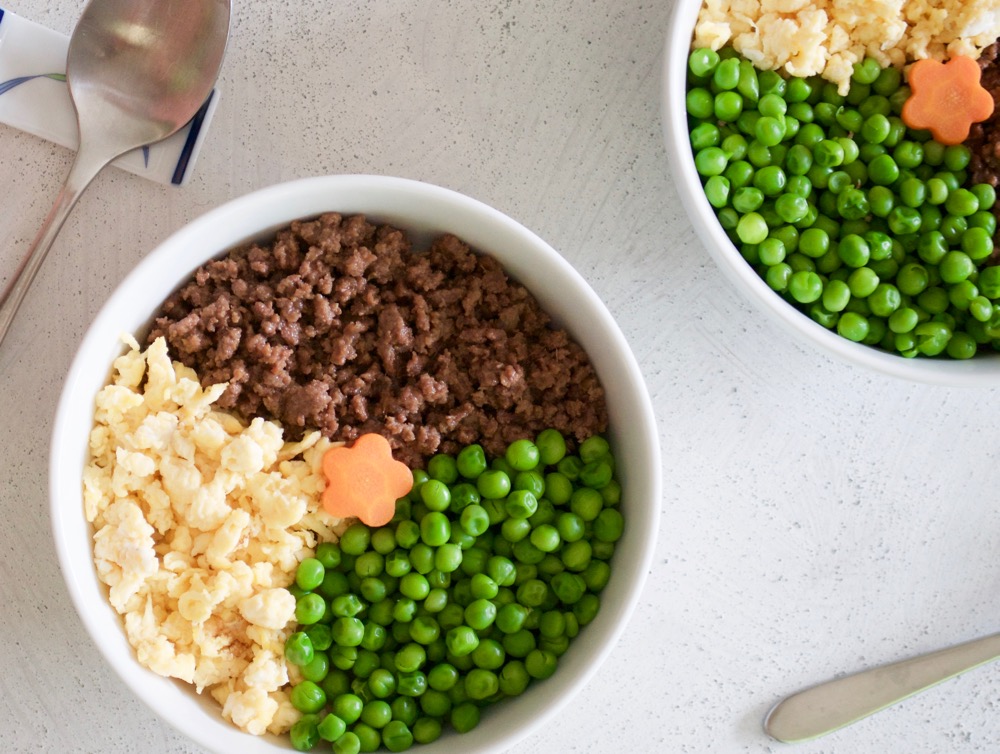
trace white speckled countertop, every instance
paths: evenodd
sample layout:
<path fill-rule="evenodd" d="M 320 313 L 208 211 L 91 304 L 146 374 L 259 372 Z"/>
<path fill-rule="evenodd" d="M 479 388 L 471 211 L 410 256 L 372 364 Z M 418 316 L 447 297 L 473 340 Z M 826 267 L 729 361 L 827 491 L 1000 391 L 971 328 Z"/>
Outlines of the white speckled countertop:
<path fill-rule="evenodd" d="M 536 231 L 576 266 L 614 313 L 642 365 L 658 415 L 665 482 L 659 546 L 646 591 L 620 643 L 594 679 L 549 727 L 519 744 L 512 752 L 864 752 L 919 754 L 1000 751 L 1000 668 L 982 668 L 824 739 L 793 747 L 774 742 L 761 731 L 762 716 L 784 694 L 830 677 L 999 630 L 1000 506 L 996 501 L 1000 404 L 996 391 L 933 388 L 857 371 L 792 342 L 740 298 L 705 253 L 680 207 L 661 139 L 658 98 L 661 52 L 671 0 L 343 0 L 237 1 L 234 30 L 221 81 L 223 97 L 189 186 L 171 189 L 117 170 L 103 172 L 79 204 L 37 279 L 0 356 L 0 752 L 199 753 L 136 699 L 103 662 L 71 606 L 55 559 L 46 498 L 49 432 L 62 380 L 80 337 L 108 293 L 146 252 L 184 223 L 225 200 L 277 181 L 318 174 L 364 172 L 416 178 L 456 189 L 495 206 Z M 0 126 L 0 284 L 23 253 L 50 206 L 70 162 L 68 151 Z M 84 4 L 80 0 L 7 0 L 6 9 L 68 34 Z"/>

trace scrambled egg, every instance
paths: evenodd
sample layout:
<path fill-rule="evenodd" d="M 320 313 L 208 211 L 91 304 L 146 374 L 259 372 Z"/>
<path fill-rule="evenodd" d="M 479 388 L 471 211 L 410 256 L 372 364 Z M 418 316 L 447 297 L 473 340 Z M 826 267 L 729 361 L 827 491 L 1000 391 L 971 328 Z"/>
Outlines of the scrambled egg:
<path fill-rule="evenodd" d="M 941 60 L 960 54 L 978 58 L 982 50 L 1000 37 L 1000 11 L 995 0 L 704 0 L 694 34 L 694 47 L 709 47 L 716 50 L 729 43 L 760 69 L 783 69 L 792 76 L 803 77 L 819 74 L 836 83 L 841 94 L 847 94 L 854 65 L 868 55 L 884 66 L 902 67 L 906 62 L 926 58 Z"/>
<path fill-rule="evenodd" d="M 223 716 L 251 734 L 285 732 L 300 717 L 288 699 L 289 670 L 283 654 L 284 640 L 294 625 L 295 599 L 288 589 L 299 561 L 313 553 L 317 542 L 335 540 L 347 523 L 323 512 L 320 501 L 325 484 L 321 469 L 322 455 L 331 443 L 315 432 L 296 444 L 283 442 L 281 427 L 257 418 L 245 427 L 235 417 L 212 409 L 226 385 L 201 388 L 195 372 L 169 359 L 165 342 L 159 338 L 143 353 L 131 338 L 130 351 L 115 360 L 112 381 L 98 394 L 89 460 L 83 479 L 85 514 L 94 527 L 94 558 L 99 577 L 109 588 L 109 601 L 123 618 L 126 634 L 141 663 L 156 673 L 192 683 L 200 694 L 206 688 L 222 706 Z"/>

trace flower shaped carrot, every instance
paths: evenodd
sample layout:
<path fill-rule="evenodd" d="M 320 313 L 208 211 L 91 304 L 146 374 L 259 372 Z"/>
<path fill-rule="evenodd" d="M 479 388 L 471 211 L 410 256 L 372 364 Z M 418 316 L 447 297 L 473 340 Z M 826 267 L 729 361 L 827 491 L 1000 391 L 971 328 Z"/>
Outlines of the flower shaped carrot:
<path fill-rule="evenodd" d="M 324 508 L 331 515 L 342 518 L 356 517 L 369 526 L 382 526 L 391 520 L 395 512 L 395 501 L 409 492 L 412 487 L 412 473 L 406 465 L 393 459 L 388 441 L 379 434 L 363 434 L 350 446 L 335 446 L 327 450 L 323 456 L 322 467 L 328 483 L 322 497 Z"/>
<path fill-rule="evenodd" d="M 971 125 L 988 119 L 994 110 L 993 97 L 980 85 L 981 71 L 975 60 L 965 56 L 956 56 L 944 64 L 930 59 L 919 60 L 911 67 L 908 77 L 912 93 L 903 106 L 901 116 L 907 126 L 917 129 L 929 129 L 937 142 L 949 145 L 960 144 L 968 138 Z"/>

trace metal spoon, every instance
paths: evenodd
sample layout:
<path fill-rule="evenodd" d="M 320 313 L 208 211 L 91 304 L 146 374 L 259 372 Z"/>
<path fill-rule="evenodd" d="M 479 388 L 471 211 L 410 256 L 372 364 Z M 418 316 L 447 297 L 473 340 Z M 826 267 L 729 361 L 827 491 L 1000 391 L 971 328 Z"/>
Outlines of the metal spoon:
<path fill-rule="evenodd" d="M 66 76 L 79 127 L 79 149 L 63 187 L 30 248 L 0 298 L 0 344 L 7 333 L 18 308 L 71 209 L 90 182 L 107 164 L 126 152 L 167 138 L 189 122 L 209 96 L 219 71 L 228 38 L 232 0 L 91 0 L 82 14 L 69 42 Z"/>
<path fill-rule="evenodd" d="M 855 722 L 964 672 L 1000 658 L 1000 633 L 826 682 L 790 696 L 777 704 L 766 717 L 764 726 L 767 733 L 781 742 L 794 743 L 819 737 Z"/>

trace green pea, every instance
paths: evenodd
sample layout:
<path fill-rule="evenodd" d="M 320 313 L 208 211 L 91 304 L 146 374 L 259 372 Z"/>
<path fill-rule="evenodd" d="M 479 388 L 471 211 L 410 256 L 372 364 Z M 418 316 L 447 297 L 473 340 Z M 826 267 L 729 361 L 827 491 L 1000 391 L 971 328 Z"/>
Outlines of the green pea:
<path fill-rule="evenodd" d="M 864 118 L 858 110 L 850 108 L 843 108 L 838 110 L 836 117 L 836 122 L 846 131 L 853 133 L 861 130 L 864 120 Z"/>
<path fill-rule="evenodd" d="M 699 48 L 692 51 L 688 57 L 688 66 L 690 71 L 699 78 L 703 78 L 711 75 L 720 63 L 720 57 L 717 51 L 708 48 Z"/>
<path fill-rule="evenodd" d="M 782 293 L 786 290 L 793 271 L 789 264 L 783 262 L 772 266 L 768 268 L 765 277 L 765 281 L 771 289 Z"/>
<path fill-rule="evenodd" d="M 890 283 L 879 283 L 872 293 L 868 297 L 868 302 L 873 314 L 879 317 L 886 318 L 890 316 L 901 306 L 902 300 L 901 294 L 896 286 Z"/>
<path fill-rule="evenodd" d="M 943 219 L 943 215 L 938 207 L 931 204 L 925 204 L 919 208 L 921 216 L 921 230 L 938 230 Z"/>
<path fill-rule="evenodd" d="M 825 132 L 819 124 L 815 123 L 807 123 L 800 128 L 794 139 L 795 144 L 801 145 L 811 150 L 819 143 L 826 138 Z"/>
<path fill-rule="evenodd" d="M 874 115 L 881 115 L 885 117 L 889 116 L 892 111 L 890 102 L 886 96 L 873 92 L 863 101 L 858 104 L 858 110 L 862 116 L 866 121 Z"/>
<path fill-rule="evenodd" d="M 889 330 L 894 333 L 907 333 L 914 329 L 919 321 L 919 317 L 916 311 L 909 307 L 901 307 L 895 311 L 889 316 L 888 321 Z"/>
<path fill-rule="evenodd" d="M 851 312 L 844 312 L 838 321 L 837 326 L 837 331 L 841 336 L 858 343 L 868 335 L 869 327 L 869 322 L 864 316 Z"/>
<path fill-rule="evenodd" d="M 971 160 L 971 150 L 964 144 L 950 145 L 945 148 L 943 162 L 945 167 L 951 171 L 957 171 L 965 169 L 969 164 Z"/>
<path fill-rule="evenodd" d="M 736 88 L 739 82 L 740 73 L 739 62 L 734 57 L 726 60 L 722 60 L 715 68 L 712 74 L 712 82 L 715 87 L 720 90 L 731 90 Z"/>
<path fill-rule="evenodd" d="M 879 79 L 882 72 L 882 68 L 878 62 L 872 58 L 866 57 L 861 61 L 853 65 L 852 81 L 856 82 L 860 84 L 871 85 L 875 84 Z"/>
<path fill-rule="evenodd" d="M 759 249 L 760 262 L 767 265 L 774 265 L 782 262 L 785 258 L 786 253 L 784 244 L 778 238 L 769 238 L 760 244 Z"/>
<path fill-rule="evenodd" d="M 432 743 L 440 737 L 443 731 L 441 723 L 437 719 L 430 717 L 420 717 L 415 722 L 412 727 L 413 738 L 415 742 L 423 744 Z"/>
<path fill-rule="evenodd" d="M 835 167 L 841 165 L 844 160 L 844 150 L 841 144 L 834 140 L 830 139 L 824 139 L 813 147 L 813 157 L 815 164 L 824 167 Z"/>
<path fill-rule="evenodd" d="M 736 124 L 737 132 L 751 139 L 754 137 L 754 131 L 757 120 L 762 116 L 754 109 L 744 109 L 737 120 Z"/>
<path fill-rule="evenodd" d="M 946 311 L 950 302 L 946 292 L 940 286 L 930 286 L 919 294 L 917 298 L 918 305 L 926 311 L 933 315 L 942 313 Z"/>
<path fill-rule="evenodd" d="M 933 177 L 926 182 L 926 201 L 933 205 L 939 205 L 944 204 L 948 196 L 949 190 L 948 186 L 941 178 Z"/>
<path fill-rule="evenodd" d="M 317 546 L 315 556 L 326 569 L 334 569 L 341 563 L 341 552 L 340 548 L 336 543 L 328 542 L 322 542 Z"/>
<path fill-rule="evenodd" d="M 552 428 L 541 431 L 534 441 L 538 449 L 541 463 L 547 466 L 557 464 L 566 454 L 566 442 L 564 436 L 557 430 Z"/>
<path fill-rule="evenodd" d="M 446 642 L 449 653 L 455 657 L 463 657 L 471 653 L 478 645 L 479 639 L 474 630 L 470 627 L 466 625 L 461 625 L 449 630 L 446 635 Z"/>
<path fill-rule="evenodd" d="M 979 291 L 975 284 L 970 280 L 966 279 L 949 286 L 947 291 L 950 303 L 956 309 L 964 312 L 969 310 L 972 303 L 979 295 Z"/>
<path fill-rule="evenodd" d="M 829 251 L 831 243 L 830 233 L 820 228 L 814 227 L 805 230 L 801 233 L 798 248 L 801 253 L 813 258 L 817 258 L 821 257 Z"/>
<path fill-rule="evenodd" d="M 897 165 L 901 168 L 908 169 L 913 168 L 921 164 L 924 158 L 924 153 L 922 145 L 918 142 L 903 140 L 896 145 L 893 151 L 893 157 Z"/>
<path fill-rule="evenodd" d="M 988 266 L 981 270 L 978 277 L 977 284 L 982 294 L 991 299 L 996 299 L 1000 298 L 1000 266 Z"/>
<path fill-rule="evenodd" d="M 920 234 L 917 248 L 917 252 L 923 262 L 929 264 L 936 265 L 942 260 L 948 251 L 948 245 L 943 234 L 938 231 L 928 231 Z"/>
<path fill-rule="evenodd" d="M 885 114 L 877 112 L 866 118 L 862 124 L 859 134 L 862 140 L 870 144 L 880 144 L 889 136 L 890 126 L 888 119 Z"/>
<path fill-rule="evenodd" d="M 286 659 L 296 665 L 301 666 L 307 665 L 314 659 L 314 646 L 308 634 L 302 631 L 297 631 L 289 636 L 285 643 L 284 652 Z"/>
<path fill-rule="evenodd" d="M 410 748 L 415 740 L 412 732 L 408 726 L 403 722 L 399 720 L 392 720 L 383 727 L 381 741 L 390 752 L 401 752 Z"/>
<path fill-rule="evenodd" d="M 762 168 L 755 173 L 753 181 L 754 187 L 760 190 L 765 197 L 773 197 L 779 194 L 784 190 L 787 180 L 785 172 L 778 165 L 770 165 Z"/>
<path fill-rule="evenodd" d="M 525 471 L 533 469 L 538 465 L 540 458 L 539 450 L 533 441 L 525 438 L 516 440 L 509 445 L 505 453 L 505 459 L 515 471 Z"/>
<path fill-rule="evenodd" d="M 800 270 L 792 274 L 788 282 L 788 293 L 798 302 L 804 304 L 813 302 L 819 299 L 822 295 L 823 285 L 822 279 L 814 272 L 804 270 Z"/>
<path fill-rule="evenodd" d="M 844 310 L 850 301 L 850 289 L 845 281 L 837 279 L 831 279 L 824 287 L 821 299 L 823 307 L 830 313 L 838 313 Z"/>
<path fill-rule="evenodd" d="M 774 162 L 774 158 L 772 152 L 772 148 L 762 143 L 755 138 L 748 144 L 747 155 L 747 161 L 755 168 L 766 167 Z M 778 148 L 775 145 L 774 149 Z"/>
<path fill-rule="evenodd" d="M 961 186 L 961 182 L 958 177 L 954 172 L 942 171 L 934 174 L 934 177 L 944 182 L 949 192 L 957 191 Z"/>
<path fill-rule="evenodd" d="M 813 157 L 812 152 L 808 147 L 801 144 L 794 144 L 788 148 L 785 161 L 786 169 L 789 173 L 795 176 L 805 176 L 813 166 Z"/>
<path fill-rule="evenodd" d="M 616 509 L 610 508 L 605 508 L 598 515 L 593 524 L 594 537 L 598 540 L 604 542 L 617 542 L 623 534 L 624 530 L 624 518 L 620 512 Z"/>
<path fill-rule="evenodd" d="M 365 525 L 359 522 L 350 525 L 341 535 L 339 543 L 340 548 L 343 553 L 356 556 L 365 552 L 370 544 L 371 536 L 371 530 Z"/>
<path fill-rule="evenodd" d="M 289 695 L 289 700 L 296 709 L 306 714 L 315 713 L 323 709 L 327 701 L 325 693 L 320 686 L 311 681 L 305 680 L 293 686 Z"/>
<path fill-rule="evenodd" d="M 870 206 L 868 198 L 863 190 L 852 188 L 848 188 L 843 191 L 837 196 L 836 205 L 838 214 L 843 218 L 847 220 L 853 220 L 865 217 L 870 212 Z"/>
<path fill-rule="evenodd" d="M 753 187 L 743 187 L 736 190 L 732 197 L 732 206 L 738 212 L 745 214 L 756 212 L 763 205 L 764 199 L 764 194 L 759 188 Z"/>
<path fill-rule="evenodd" d="M 319 737 L 328 742 L 334 742 L 341 738 L 346 732 L 346 723 L 342 719 L 331 713 L 325 715 L 319 723 L 317 729 Z"/>
<path fill-rule="evenodd" d="M 924 161 L 925 165 L 931 168 L 937 167 L 943 164 L 946 146 L 938 142 L 932 140 L 924 143 Z"/>
<path fill-rule="evenodd" d="M 893 233 L 900 235 L 915 233 L 920 230 L 922 218 L 919 212 L 914 208 L 902 205 L 893 208 L 888 217 L 888 224 Z"/>
<path fill-rule="evenodd" d="M 384 557 L 376 551 L 369 551 L 357 557 L 354 566 L 354 572 L 363 579 L 366 577 L 375 577 L 381 575 L 384 570 Z"/>
<path fill-rule="evenodd" d="M 781 75 L 774 71 L 770 70 L 759 71 L 758 76 L 761 96 L 773 94 L 783 98 L 786 88 L 786 81 Z"/>
<path fill-rule="evenodd" d="M 939 229 L 948 244 L 952 244 L 959 243 L 963 235 L 969 228 L 968 222 L 965 217 L 953 215 L 948 215 L 942 219 Z"/>
<path fill-rule="evenodd" d="M 320 560 L 314 557 L 310 557 L 302 560 L 296 570 L 295 582 L 301 589 L 309 591 L 318 588 L 321 584 L 325 575 L 325 568 Z"/>
<path fill-rule="evenodd" d="M 768 233 L 768 227 L 762 216 L 756 212 L 748 212 L 741 217 L 737 225 L 736 230 L 737 235 L 743 243 L 758 244 L 766 238 Z"/>
<path fill-rule="evenodd" d="M 948 341 L 946 348 L 947 355 L 952 358 L 962 360 L 972 358 L 977 353 L 977 345 L 975 340 L 969 334 L 962 332 L 955 332 Z"/>
<path fill-rule="evenodd" d="M 862 267 L 867 264 L 870 258 L 870 248 L 866 240 L 857 234 L 848 234 L 839 241 L 837 248 L 838 255 L 843 262 L 850 267 L 855 268 Z"/>
<path fill-rule="evenodd" d="M 951 329 L 946 325 L 939 322 L 928 321 L 917 325 L 914 331 L 917 342 L 916 347 L 923 354 L 927 356 L 936 356 L 941 354 L 946 348 L 951 335 Z"/>
<path fill-rule="evenodd" d="M 873 91 L 882 96 L 889 96 L 899 89 L 902 82 L 902 75 L 899 69 L 890 66 L 881 70 L 872 85 Z"/>
<path fill-rule="evenodd" d="M 967 223 L 969 228 L 978 227 L 984 229 L 988 235 L 993 236 L 996 234 L 997 226 L 997 218 L 991 211 L 981 209 L 967 218 Z"/>
<path fill-rule="evenodd" d="M 464 447 L 460 450 L 456 458 L 456 469 L 461 476 L 467 479 L 475 479 L 487 469 L 487 463 L 484 450 L 479 444 L 473 444 Z"/>
<path fill-rule="evenodd" d="M 945 209 L 952 215 L 960 217 L 967 217 L 972 215 L 979 210 L 979 201 L 975 194 L 967 189 L 959 188 L 950 193 L 945 202 Z"/>
<path fill-rule="evenodd" d="M 470 699 L 480 701 L 488 698 L 499 692 L 499 680 L 496 674 L 490 670 L 477 667 L 469 672 L 465 679 L 465 690 Z"/>
<path fill-rule="evenodd" d="M 918 179 L 914 178 L 910 178 L 902 182 L 899 189 L 900 197 L 904 204 L 914 208 L 919 207 L 926 201 L 927 193 L 926 185 Z"/>
<path fill-rule="evenodd" d="M 295 614 L 297 622 L 303 625 L 310 625 L 318 622 L 323 616 L 326 610 L 326 604 L 323 598 L 319 594 L 311 593 L 307 593 L 298 598 L 296 602 Z"/>
<path fill-rule="evenodd" d="M 477 489 L 483 498 L 492 499 L 500 499 L 506 497 L 511 488 L 511 484 L 509 476 L 505 473 L 501 471 L 491 469 L 483 472 L 476 480 Z"/>
<path fill-rule="evenodd" d="M 756 102 L 759 97 L 759 84 L 756 69 L 748 60 L 740 60 L 740 73 L 737 88 L 738 92 L 751 103 Z"/>
<path fill-rule="evenodd" d="M 895 182 L 899 176 L 899 168 L 892 156 L 885 154 L 877 156 L 869 162 L 868 168 L 870 180 L 875 184 L 882 186 L 889 186 Z"/>
<path fill-rule="evenodd" d="M 900 118 L 895 116 L 889 116 L 890 128 L 890 132 L 886 139 L 883 143 L 889 147 L 894 147 L 900 142 L 907 131 L 906 126 Z"/>
<path fill-rule="evenodd" d="M 742 112 L 743 106 L 743 99 L 740 94 L 734 91 L 722 91 L 715 95 L 713 106 L 713 113 L 715 118 L 720 121 L 727 122 L 735 122 L 739 117 Z"/>
<path fill-rule="evenodd" d="M 467 733 L 478 725 L 480 718 L 480 709 L 471 702 L 466 702 L 456 706 L 451 710 L 450 721 L 452 726 L 458 733 Z"/>
<path fill-rule="evenodd" d="M 969 302 L 968 310 L 972 317 L 979 322 L 988 322 L 992 315 L 992 304 L 988 298 L 982 295 L 978 295 Z"/>
<path fill-rule="evenodd" d="M 317 724 L 317 715 L 309 714 L 304 716 L 294 723 L 289 731 L 290 741 L 295 749 L 299 751 L 309 751 L 317 744 L 320 737 Z"/>
<path fill-rule="evenodd" d="M 815 119 L 815 112 L 811 104 L 806 101 L 797 102 L 788 99 L 789 105 L 787 115 L 788 118 L 793 118 L 803 125 L 812 123 Z M 795 134 L 788 134 L 793 140 L 797 134 L 797 130 Z M 801 79 L 794 79 L 791 81 L 805 81 Z"/>
<path fill-rule="evenodd" d="M 976 271 L 976 265 L 972 258 L 967 254 L 961 251 L 949 251 L 940 262 L 939 269 L 942 281 L 949 284 L 954 284 L 965 280 Z"/>
<path fill-rule="evenodd" d="M 971 186 L 970 190 L 976 197 L 980 210 L 987 210 L 992 209 L 997 199 L 996 189 L 989 184 L 982 183 Z"/>
<path fill-rule="evenodd" d="M 731 194 L 736 191 L 751 184 L 755 170 L 753 166 L 748 162 L 744 160 L 735 160 L 728 165 L 723 175 L 729 182 Z"/>
<path fill-rule="evenodd" d="M 871 295 L 876 289 L 880 282 L 876 273 L 868 267 L 860 267 L 852 272 L 848 278 L 847 283 L 851 291 L 852 297 L 856 299 L 864 299 Z"/>

